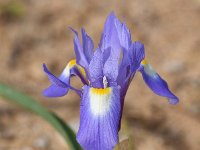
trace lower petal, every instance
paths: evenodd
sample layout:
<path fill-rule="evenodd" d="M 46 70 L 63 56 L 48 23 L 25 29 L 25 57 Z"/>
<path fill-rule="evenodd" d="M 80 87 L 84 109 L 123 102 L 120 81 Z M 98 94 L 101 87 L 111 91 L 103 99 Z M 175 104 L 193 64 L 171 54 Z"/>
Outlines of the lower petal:
<path fill-rule="evenodd" d="M 64 88 L 54 85 L 50 85 L 48 88 L 43 91 L 43 95 L 47 97 L 61 97 L 67 94 L 67 93 L 69 89 L 70 88 Z"/>
<path fill-rule="evenodd" d="M 45 64 L 43 65 L 44 71 L 48 77 L 51 82 L 51 85 L 43 91 L 43 95 L 49 97 L 60 97 L 66 95 L 68 93 L 69 89 L 74 90 L 79 96 L 81 93 L 81 91 L 69 85 L 70 74 L 65 72 L 67 72 L 66 70 L 68 69 L 65 69 L 59 78 L 58 78 L 51 73 L 47 68 Z"/>
<path fill-rule="evenodd" d="M 148 64 L 146 60 L 143 60 L 141 63 L 140 71 L 142 74 L 143 78 L 145 82 L 152 91 L 158 95 L 161 96 L 167 97 L 169 101 L 169 103 L 173 104 L 177 104 L 179 101 L 179 100 L 169 89 L 167 82 L 160 77 L 152 67 L 150 64 Z"/>
<path fill-rule="evenodd" d="M 77 140 L 80 144 L 85 150 L 112 150 L 114 146 L 118 143 L 118 132 L 120 121 L 121 106 L 120 101 L 120 88 L 116 86 L 117 87 L 113 87 L 102 89 L 92 88 L 88 86 L 85 86 L 83 92 L 81 103 L 80 114 L 80 125 L 79 130 L 77 134 Z"/>

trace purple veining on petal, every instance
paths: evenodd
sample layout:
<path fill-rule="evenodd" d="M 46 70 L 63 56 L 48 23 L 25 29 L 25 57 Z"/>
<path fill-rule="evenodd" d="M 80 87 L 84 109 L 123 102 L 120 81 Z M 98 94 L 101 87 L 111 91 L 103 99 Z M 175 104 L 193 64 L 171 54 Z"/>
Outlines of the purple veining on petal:
<path fill-rule="evenodd" d="M 94 87 L 101 88 L 103 87 L 103 81 L 102 83 L 103 79 L 103 54 L 101 50 L 99 49 L 98 48 L 95 52 L 93 57 L 89 65 L 89 73 L 91 78 L 91 82 L 90 80 L 92 86 Z"/>
<path fill-rule="evenodd" d="M 79 130 L 77 134 L 77 139 L 81 146 L 86 150 L 112 150 L 114 147 L 118 142 L 118 132 L 120 116 L 120 88 L 118 87 L 110 87 L 107 92 L 107 89 L 94 89 L 87 86 L 84 86 L 83 95 L 81 100 L 80 109 L 80 125 Z M 98 90 L 104 90 L 106 91 L 102 93 L 98 93 Z"/>

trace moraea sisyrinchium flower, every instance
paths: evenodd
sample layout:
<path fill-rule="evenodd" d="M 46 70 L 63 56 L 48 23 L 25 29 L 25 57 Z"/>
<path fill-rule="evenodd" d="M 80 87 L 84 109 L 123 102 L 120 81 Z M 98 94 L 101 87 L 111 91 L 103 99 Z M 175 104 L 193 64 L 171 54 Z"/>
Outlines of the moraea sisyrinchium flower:
<path fill-rule="evenodd" d="M 51 82 L 51 86 L 44 90 L 43 94 L 48 97 L 58 97 L 66 95 L 69 89 L 74 90 L 79 95 L 81 100 L 80 105 L 80 126 L 77 135 L 77 140 L 85 150 L 111 150 L 118 142 L 118 132 L 120 128 L 120 125 L 125 96 L 128 88 L 136 72 L 140 72 L 141 73 L 146 84 L 156 94 L 167 98 L 171 104 L 176 104 L 179 100 L 169 89 L 167 83 L 162 79 L 145 59 L 144 46 L 141 42 L 132 42 L 130 32 L 126 25 L 118 20 L 112 12 L 106 20 L 105 25 L 98 48 L 94 52 L 94 45 L 92 40 L 86 33 L 84 29 L 82 29 L 82 45 L 80 42 L 78 34 L 75 30 L 71 29 L 75 34 L 74 41 L 74 48 L 76 59 L 70 61 L 65 68 L 59 77 L 54 76 L 44 64 L 44 70 Z M 83 88 L 79 90 L 70 85 L 70 78 L 73 76 L 78 76 L 84 84 Z"/>

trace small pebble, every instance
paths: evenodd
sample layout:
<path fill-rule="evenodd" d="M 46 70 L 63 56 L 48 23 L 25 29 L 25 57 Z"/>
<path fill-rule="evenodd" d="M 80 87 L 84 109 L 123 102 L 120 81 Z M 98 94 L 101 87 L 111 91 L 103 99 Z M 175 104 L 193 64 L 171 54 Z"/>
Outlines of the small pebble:
<path fill-rule="evenodd" d="M 200 87 L 200 79 L 198 78 L 192 78 L 190 81 L 192 85 L 192 86 L 198 88 L 196 87 Z"/>
<path fill-rule="evenodd" d="M 164 70 L 170 73 L 179 73 L 185 70 L 184 64 L 182 62 L 176 61 L 171 61 L 170 63 L 170 61 L 166 63 L 163 65 L 163 70 Z"/>
<path fill-rule="evenodd" d="M 80 121 L 77 119 L 73 119 L 75 120 L 72 120 L 69 122 L 68 123 L 72 129 L 76 132 L 78 132 Z"/>
<path fill-rule="evenodd" d="M 24 147 L 20 150 L 33 150 L 33 148 L 29 147 Z"/>
<path fill-rule="evenodd" d="M 34 143 L 34 146 L 37 148 L 47 148 L 49 144 L 49 138 L 47 137 L 40 137 L 37 139 L 36 140 Z"/>

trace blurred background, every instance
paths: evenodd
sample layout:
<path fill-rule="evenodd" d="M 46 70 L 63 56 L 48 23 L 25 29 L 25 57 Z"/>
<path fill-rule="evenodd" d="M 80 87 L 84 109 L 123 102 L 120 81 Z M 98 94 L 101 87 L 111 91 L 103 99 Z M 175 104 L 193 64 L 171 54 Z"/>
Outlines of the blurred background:
<path fill-rule="evenodd" d="M 42 90 L 50 84 L 46 76 L 43 72 L 42 65 L 45 62 L 51 71 L 59 75 L 69 60 L 74 58 L 73 45 L 73 34 L 67 29 L 68 25 L 79 31 L 83 26 L 89 35 L 94 39 L 95 46 L 97 47 L 106 17 L 113 10 L 118 17 L 127 24 L 131 31 L 133 40 L 139 40 L 145 44 L 147 59 L 161 76 L 168 81 L 171 89 L 180 99 L 180 103 L 175 106 L 169 105 L 166 99 L 155 95 L 147 88 L 142 79 L 140 74 L 136 75 L 127 93 L 123 116 L 122 130 L 120 133 L 120 141 L 130 136 L 132 137 L 137 150 L 200 150 L 200 144 L 200 62 L 200 0 L 169 0 L 163 1 L 147 0 L 143 1 L 139 0 L 122 0 L 118 1 L 114 0 L 59 0 L 55 1 L 43 0 L 0 0 L 0 82 L 6 83 L 17 89 L 38 99 L 38 101 L 59 115 L 76 130 L 79 125 L 79 97 L 73 92 L 62 98 L 48 99 L 41 95 Z M 51 126 L 41 119 L 33 114 L 22 109 L 11 103 L 6 102 L 0 96 L 0 150 L 62 150 L 69 149 L 62 138 Z M 73 78 L 73 85 L 77 87 L 81 87 L 79 79 Z"/>

